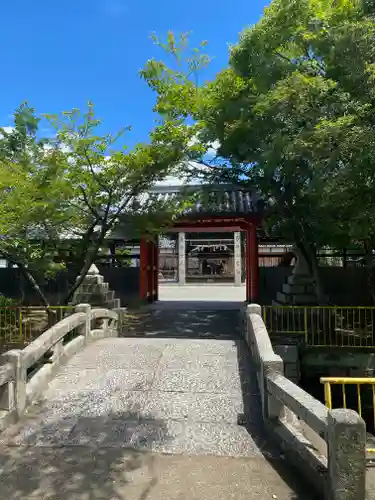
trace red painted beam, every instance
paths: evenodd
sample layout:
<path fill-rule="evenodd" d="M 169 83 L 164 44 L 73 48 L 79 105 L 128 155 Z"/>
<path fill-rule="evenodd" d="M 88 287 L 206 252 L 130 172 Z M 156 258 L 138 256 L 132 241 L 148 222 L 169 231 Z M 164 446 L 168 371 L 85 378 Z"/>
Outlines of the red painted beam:
<path fill-rule="evenodd" d="M 147 269 L 149 264 L 148 261 L 149 257 L 148 246 L 148 241 L 141 237 L 140 242 L 140 300 L 147 300 L 148 296 L 148 273 Z"/>

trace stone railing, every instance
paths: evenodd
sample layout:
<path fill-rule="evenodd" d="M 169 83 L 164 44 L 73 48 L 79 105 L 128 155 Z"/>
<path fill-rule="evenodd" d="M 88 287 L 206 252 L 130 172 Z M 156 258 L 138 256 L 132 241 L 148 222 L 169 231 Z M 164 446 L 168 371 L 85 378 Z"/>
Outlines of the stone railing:
<path fill-rule="evenodd" d="M 341 409 L 329 411 L 324 405 L 284 376 L 283 361 L 274 351 L 266 328 L 261 316 L 261 306 L 253 304 L 246 307 L 245 316 L 245 338 L 257 367 L 257 374 L 262 404 L 263 420 L 267 429 L 282 449 L 287 460 L 295 465 L 318 490 L 322 498 L 329 500 L 365 500 L 366 464 L 366 432 L 365 423 L 355 411 Z"/>
<path fill-rule="evenodd" d="M 61 365 L 90 342 L 107 337 L 114 337 L 118 335 L 118 313 L 105 309 L 92 309 L 89 304 L 80 304 L 75 307 L 74 312 L 46 331 L 22 350 L 12 350 L 5 353 L 0 357 L 0 431 L 2 430 L 22 416 L 27 406 L 31 404 L 40 394 L 54 376 Z"/>

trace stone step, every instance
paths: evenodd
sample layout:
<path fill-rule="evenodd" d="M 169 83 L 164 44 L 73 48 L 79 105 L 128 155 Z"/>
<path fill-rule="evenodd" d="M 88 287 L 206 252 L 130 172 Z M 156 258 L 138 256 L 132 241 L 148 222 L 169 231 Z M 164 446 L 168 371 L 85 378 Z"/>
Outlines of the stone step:
<path fill-rule="evenodd" d="M 104 291 L 95 293 L 87 292 L 78 292 L 74 297 L 74 303 L 104 303 L 108 301 L 112 301 L 115 297 L 115 291 L 111 290 Z"/>
<path fill-rule="evenodd" d="M 87 275 L 84 281 L 86 283 L 99 284 L 103 284 L 104 282 L 104 277 L 101 275 Z"/>
<path fill-rule="evenodd" d="M 84 283 L 79 287 L 79 291 L 81 291 L 85 293 L 89 292 L 92 293 L 105 292 L 109 290 L 109 284 L 106 282 L 104 282 L 99 284 L 97 283 Z"/>
<path fill-rule="evenodd" d="M 301 294 L 305 294 L 314 295 L 314 286 L 311 284 L 284 284 L 282 288 L 283 293 L 293 295 Z"/>
<path fill-rule="evenodd" d="M 113 299 L 106 302 L 104 307 L 108 308 L 109 309 L 116 309 L 121 307 L 120 299 L 116 298 Z"/>
<path fill-rule="evenodd" d="M 317 305 L 317 297 L 313 294 L 304 294 L 292 295 L 286 294 L 282 292 L 277 292 L 277 301 L 282 305 Z"/>
<path fill-rule="evenodd" d="M 288 277 L 287 282 L 289 284 L 311 284 L 313 280 L 312 280 L 311 276 L 307 275 L 292 275 Z"/>

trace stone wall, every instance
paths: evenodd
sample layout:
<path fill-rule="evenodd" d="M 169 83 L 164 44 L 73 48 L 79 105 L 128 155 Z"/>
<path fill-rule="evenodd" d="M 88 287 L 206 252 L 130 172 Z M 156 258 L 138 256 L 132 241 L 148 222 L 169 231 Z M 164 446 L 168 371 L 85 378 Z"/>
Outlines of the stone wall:
<path fill-rule="evenodd" d="M 365 268 L 320 267 L 323 286 L 325 294 L 329 297 L 331 302 L 338 305 L 349 305 L 353 306 L 360 305 L 370 305 L 369 300 L 369 296 L 366 285 L 367 281 L 367 272 Z M 287 282 L 288 277 L 292 274 L 293 267 L 260 267 L 260 291 L 259 302 L 264 305 L 271 305 L 273 300 L 275 300 L 278 292 L 281 292 L 283 284 Z"/>
<path fill-rule="evenodd" d="M 104 277 L 104 281 L 108 283 L 110 290 L 114 291 L 116 297 L 120 299 L 121 304 L 127 304 L 139 298 L 139 268 L 110 268 L 98 265 L 99 272 Z M 0 268 L 0 294 L 19 300 L 22 298 L 22 277 L 17 269 L 10 269 Z M 67 272 L 63 272 L 58 274 L 55 278 L 44 282 L 41 287 L 43 291 L 46 295 L 50 303 L 56 305 L 67 290 L 69 284 L 76 277 Z M 39 301 L 35 292 L 28 284 L 24 283 L 24 304 L 37 305 Z"/>
<path fill-rule="evenodd" d="M 366 268 L 357 268 L 325 267 L 321 269 L 325 291 L 330 297 L 332 302 L 341 305 L 368 305 L 369 298 L 366 287 Z M 139 268 L 109 268 L 98 265 L 98 269 L 111 289 L 115 292 L 116 297 L 120 298 L 122 304 L 127 304 L 139 296 Z M 292 267 L 260 267 L 260 293 L 259 302 L 264 305 L 271 304 L 292 272 Z M 0 268 L 0 293 L 18 300 L 21 296 L 20 284 L 22 280 L 17 269 L 4 269 Z M 61 273 L 54 279 L 46 282 L 41 286 L 51 303 L 57 303 L 59 298 L 64 293 L 71 278 L 68 273 Z M 29 286 L 25 286 L 25 303 L 36 304 L 38 300 L 34 292 Z"/>

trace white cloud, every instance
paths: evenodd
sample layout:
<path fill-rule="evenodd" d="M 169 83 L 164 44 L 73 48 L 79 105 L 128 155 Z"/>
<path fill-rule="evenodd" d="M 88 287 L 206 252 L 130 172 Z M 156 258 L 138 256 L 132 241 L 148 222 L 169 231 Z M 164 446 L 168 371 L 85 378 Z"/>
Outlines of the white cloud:
<path fill-rule="evenodd" d="M 215 157 L 217 153 L 217 151 L 220 146 L 220 142 L 217 140 L 212 143 L 211 144 L 207 151 L 206 155 L 209 157 Z"/>
<path fill-rule="evenodd" d="M 161 181 L 156 183 L 155 187 L 173 187 L 193 185 L 198 185 L 204 183 L 203 179 L 198 177 L 194 178 L 188 175 L 182 175 L 178 177 L 172 176 L 168 176 Z M 186 170 L 190 170 L 194 174 L 204 173 L 209 168 L 203 164 L 194 161 L 190 161 Z"/>
<path fill-rule="evenodd" d="M 5 127 L 0 127 L 1 128 L 7 133 L 11 133 L 14 129 L 14 127 L 10 126 L 3 126 Z"/>
<path fill-rule="evenodd" d="M 14 127 L 8 126 L 1 127 L 0 125 L 1 130 L 2 129 L 7 133 L 11 133 L 14 129 Z M 3 136 L 3 135 L 0 131 L 0 140 Z"/>
<path fill-rule="evenodd" d="M 220 142 L 217 140 L 210 144 L 205 155 L 207 158 L 211 159 L 215 157 L 217 153 L 217 151 L 220 146 Z M 200 142 L 199 141 L 199 140 L 195 135 L 189 142 L 188 144 L 190 147 Z"/>

